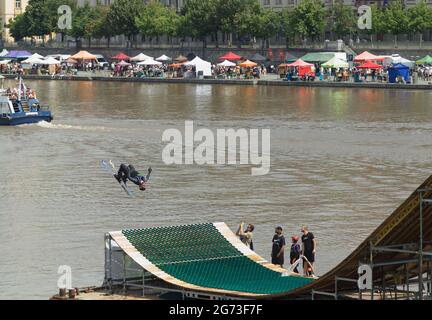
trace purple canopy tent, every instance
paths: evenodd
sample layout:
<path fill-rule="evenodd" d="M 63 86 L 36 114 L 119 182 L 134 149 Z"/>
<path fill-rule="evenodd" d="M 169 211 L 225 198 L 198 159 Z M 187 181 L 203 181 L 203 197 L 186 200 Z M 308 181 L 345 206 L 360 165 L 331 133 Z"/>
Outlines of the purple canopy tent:
<path fill-rule="evenodd" d="M 28 51 L 12 50 L 5 56 L 3 57 L 5 58 L 20 59 L 24 59 L 29 58 L 32 54 L 29 52 Z"/>

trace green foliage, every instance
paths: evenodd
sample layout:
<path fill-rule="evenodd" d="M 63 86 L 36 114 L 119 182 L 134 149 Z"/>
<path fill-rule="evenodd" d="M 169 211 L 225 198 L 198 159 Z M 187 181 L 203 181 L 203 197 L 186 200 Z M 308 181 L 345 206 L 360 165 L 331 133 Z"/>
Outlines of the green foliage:
<path fill-rule="evenodd" d="M 58 27 L 58 18 L 59 20 L 58 8 L 63 5 L 67 5 L 71 8 L 73 13 L 76 9 L 76 1 L 72 0 L 45 0 L 45 5 L 48 12 L 49 28 L 51 33 L 52 32 L 62 33 L 66 30 L 59 30 Z"/>
<path fill-rule="evenodd" d="M 294 37 L 296 33 L 294 22 L 294 10 L 285 9 L 281 11 L 280 16 L 280 28 L 283 35 L 287 38 Z"/>
<path fill-rule="evenodd" d="M 45 0 L 30 0 L 26 9 L 25 14 L 24 12 L 25 17 L 24 21 L 26 22 L 27 30 L 27 34 L 31 36 L 45 36 L 51 32 L 50 19 L 50 14 L 47 6 L 46 5 Z"/>
<path fill-rule="evenodd" d="M 217 15 L 217 0 L 188 0 L 185 4 L 182 10 L 182 14 L 184 15 L 184 19 L 183 32 L 187 32 L 193 37 L 197 39 L 204 40 L 209 35 L 218 31 L 219 27 L 217 23 L 218 20 Z"/>
<path fill-rule="evenodd" d="M 108 15 L 110 8 L 107 6 L 98 5 L 96 8 L 96 12 L 97 18 L 93 35 L 94 38 L 99 38 L 99 39 L 104 37 L 108 39 L 114 35 L 115 33 L 113 26 L 108 22 Z"/>
<path fill-rule="evenodd" d="M 151 37 L 155 37 L 165 35 L 173 36 L 177 35 L 178 31 L 180 27 L 181 20 L 176 11 L 172 9 L 165 6 L 158 2 L 152 2 L 143 8 L 143 9 L 135 19 L 135 23 L 138 29 L 142 35 Z"/>
<path fill-rule="evenodd" d="M 344 35 L 348 35 L 354 33 L 356 29 L 357 23 L 357 19 L 352 8 L 347 6 L 343 4 L 343 1 L 338 1 L 331 10 L 330 14 L 331 14 L 333 20 L 332 31 L 339 37 L 343 37 Z"/>
<path fill-rule="evenodd" d="M 189 36 L 204 41 L 209 36 L 221 32 L 266 40 L 277 34 L 282 34 L 288 39 L 298 35 L 304 38 L 316 38 L 323 33 L 328 22 L 332 22 L 331 29 L 339 38 L 357 31 L 356 25 L 357 17 L 352 8 L 344 5 L 342 0 L 337 0 L 327 16 L 322 0 L 303 0 L 292 10 L 285 9 L 280 12 L 264 9 L 257 0 L 187 0 L 180 14 L 155 0 L 149 1 L 145 4 L 143 0 L 115 0 L 111 6 L 98 5 L 94 8 L 87 4 L 83 7 L 76 7 L 76 0 L 30 0 L 25 12 L 9 22 L 10 31 L 15 40 L 20 40 L 26 37 L 44 36 L 53 32 L 64 32 L 58 29 L 57 24 L 59 16 L 57 10 L 60 5 L 69 5 L 73 11 L 72 30 L 67 30 L 68 34 L 76 38 L 109 38 L 116 35 L 126 35 L 130 41 L 132 36 L 140 33 L 145 36 L 154 37 L 163 35 L 184 37 Z M 405 9 L 402 0 L 394 0 L 384 11 L 372 4 L 372 29 L 362 31 L 369 34 L 390 33 L 396 36 L 405 33 L 417 34 L 432 28 L 432 11 L 423 0 L 412 8 Z"/>
<path fill-rule="evenodd" d="M 324 30 L 325 24 L 325 17 L 326 15 L 323 2 L 320 0 L 302 0 L 298 6 L 294 8 L 293 13 L 293 25 L 296 32 L 297 33 L 304 38 L 309 37 L 314 38 L 322 34 Z"/>
<path fill-rule="evenodd" d="M 28 36 L 29 36 L 28 31 L 28 23 L 26 20 L 26 16 L 23 14 L 21 14 L 17 16 L 11 21 L 10 22 L 8 26 L 9 27 L 11 36 L 16 40 L 14 41 L 19 41 Z"/>
<path fill-rule="evenodd" d="M 414 34 L 421 33 L 426 30 L 432 28 L 432 9 L 429 8 L 424 0 L 423 0 L 416 5 L 417 6 L 412 7 L 407 10 L 408 24 L 408 29 L 410 33 Z"/>
<path fill-rule="evenodd" d="M 107 17 L 107 21 L 113 28 L 114 35 L 126 35 L 129 40 L 133 36 L 139 33 L 139 29 L 137 27 L 135 23 L 135 19 L 143 9 L 144 5 L 142 0 L 116 0 L 110 7 Z"/>
<path fill-rule="evenodd" d="M 390 33 L 396 36 L 397 35 L 402 34 L 408 31 L 408 16 L 405 9 L 402 0 L 394 0 L 390 4 L 384 12 L 383 20 L 385 25 L 385 29 Z"/>
<path fill-rule="evenodd" d="M 69 35 L 74 37 L 77 39 L 81 38 L 85 38 L 90 39 L 95 33 L 97 26 L 97 22 L 99 17 L 98 15 L 98 11 L 95 7 L 91 7 L 87 2 L 83 7 L 78 7 L 73 14 L 72 25 L 72 29 L 68 33 Z"/>

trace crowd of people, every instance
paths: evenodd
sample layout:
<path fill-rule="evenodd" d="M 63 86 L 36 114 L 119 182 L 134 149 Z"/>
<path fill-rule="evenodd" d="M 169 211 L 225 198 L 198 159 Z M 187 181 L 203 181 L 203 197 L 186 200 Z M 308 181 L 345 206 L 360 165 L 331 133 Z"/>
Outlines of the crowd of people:
<path fill-rule="evenodd" d="M 290 252 L 289 261 L 291 267 L 291 271 L 295 273 L 300 273 L 298 268 L 301 263 L 303 270 L 303 275 L 309 277 L 314 276 L 314 266 L 316 251 L 316 240 L 312 232 L 309 231 L 307 226 L 302 226 L 300 231 L 302 235 L 300 237 L 296 235 L 291 236 L 291 242 L 289 252 Z M 283 267 L 285 263 L 285 252 L 287 245 L 283 232 L 283 228 L 280 226 L 275 227 L 275 233 L 272 239 L 271 259 L 271 263 L 278 266 Z M 238 228 L 236 234 L 242 242 L 252 250 L 254 250 L 253 239 L 253 233 L 255 228 L 253 224 L 248 224 L 245 228 L 245 224 L 243 221 Z"/>
<path fill-rule="evenodd" d="M 373 69 L 361 69 L 356 67 L 350 68 L 332 68 L 324 67 L 316 63 L 314 70 L 306 73 L 301 73 L 298 67 L 289 68 L 284 75 L 287 81 L 319 81 L 348 82 L 388 82 L 389 77 L 388 72 L 389 67 L 385 67 Z M 416 84 L 421 80 L 424 82 L 428 82 L 432 81 L 432 66 L 418 65 L 408 71 L 410 76 L 408 81 L 402 77 L 396 78 L 396 83 L 411 83 Z"/>
<path fill-rule="evenodd" d="M 373 68 L 364 68 L 357 66 L 346 68 L 329 67 L 318 63 L 310 64 L 310 69 L 306 72 L 298 66 L 288 67 L 284 63 L 277 68 L 271 62 L 255 63 L 251 66 L 242 67 L 240 61 L 228 66 L 217 64 L 211 64 L 211 74 L 205 76 L 217 79 L 259 79 L 269 74 L 279 74 L 285 81 L 320 81 L 343 82 L 389 82 L 389 65 L 383 65 Z M 30 68 L 17 61 L 0 64 L 0 72 L 7 74 L 30 74 L 60 76 L 66 76 L 79 75 L 79 72 L 89 72 L 102 76 L 136 78 L 192 78 L 199 77 L 195 67 L 181 62 L 168 62 L 152 65 L 145 65 L 131 61 L 127 62 L 114 60 L 110 63 L 103 65 L 93 60 L 72 64 L 62 60 L 60 64 L 48 66 L 34 64 Z M 395 83 L 418 83 L 422 81 L 429 84 L 432 80 L 432 66 L 416 64 L 409 69 L 409 77 L 397 77 Z"/>

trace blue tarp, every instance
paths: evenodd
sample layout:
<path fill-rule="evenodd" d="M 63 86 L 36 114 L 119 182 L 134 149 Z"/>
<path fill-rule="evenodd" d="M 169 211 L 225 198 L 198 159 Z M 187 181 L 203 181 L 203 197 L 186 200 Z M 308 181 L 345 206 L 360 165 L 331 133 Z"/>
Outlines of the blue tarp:
<path fill-rule="evenodd" d="M 11 58 L 18 59 L 27 58 L 31 56 L 32 54 L 30 52 L 26 51 L 13 50 L 9 52 L 4 58 Z"/>
<path fill-rule="evenodd" d="M 409 67 L 405 65 L 398 63 L 399 64 L 395 64 L 388 68 L 389 82 L 392 83 L 396 83 L 396 78 L 400 76 L 401 77 L 407 82 L 409 82 L 410 78 L 410 76 Z"/>

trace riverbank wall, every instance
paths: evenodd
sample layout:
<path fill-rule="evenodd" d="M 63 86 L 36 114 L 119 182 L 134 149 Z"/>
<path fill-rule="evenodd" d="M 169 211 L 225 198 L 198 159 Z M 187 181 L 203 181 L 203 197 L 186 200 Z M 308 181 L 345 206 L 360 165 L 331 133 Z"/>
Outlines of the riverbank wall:
<path fill-rule="evenodd" d="M 22 79 L 35 80 L 58 81 L 94 81 L 117 82 L 142 83 L 166 83 L 177 84 L 181 83 L 186 84 L 235 85 L 247 85 L 270 86 L 303 87 L 343 88 L 358 88 L 381 89 L 412 90 L 432 90 L 432 84 L 405 84 L 375 83 L 362 82 L 364 83 L 344 82 L 310 81 L 306 82 L 301 81 L 295 82 L 279 80 L 254 80 L 232 79 L 200 79 L 192 78 L 188 79 L 182 78 L 171 79 L 167 78 L 136 78 L 114 77 L 92 76 L 60 76 L 24 75 Z M 6 79 L 15 79 L 17 75 L 4 75 Z"/>

